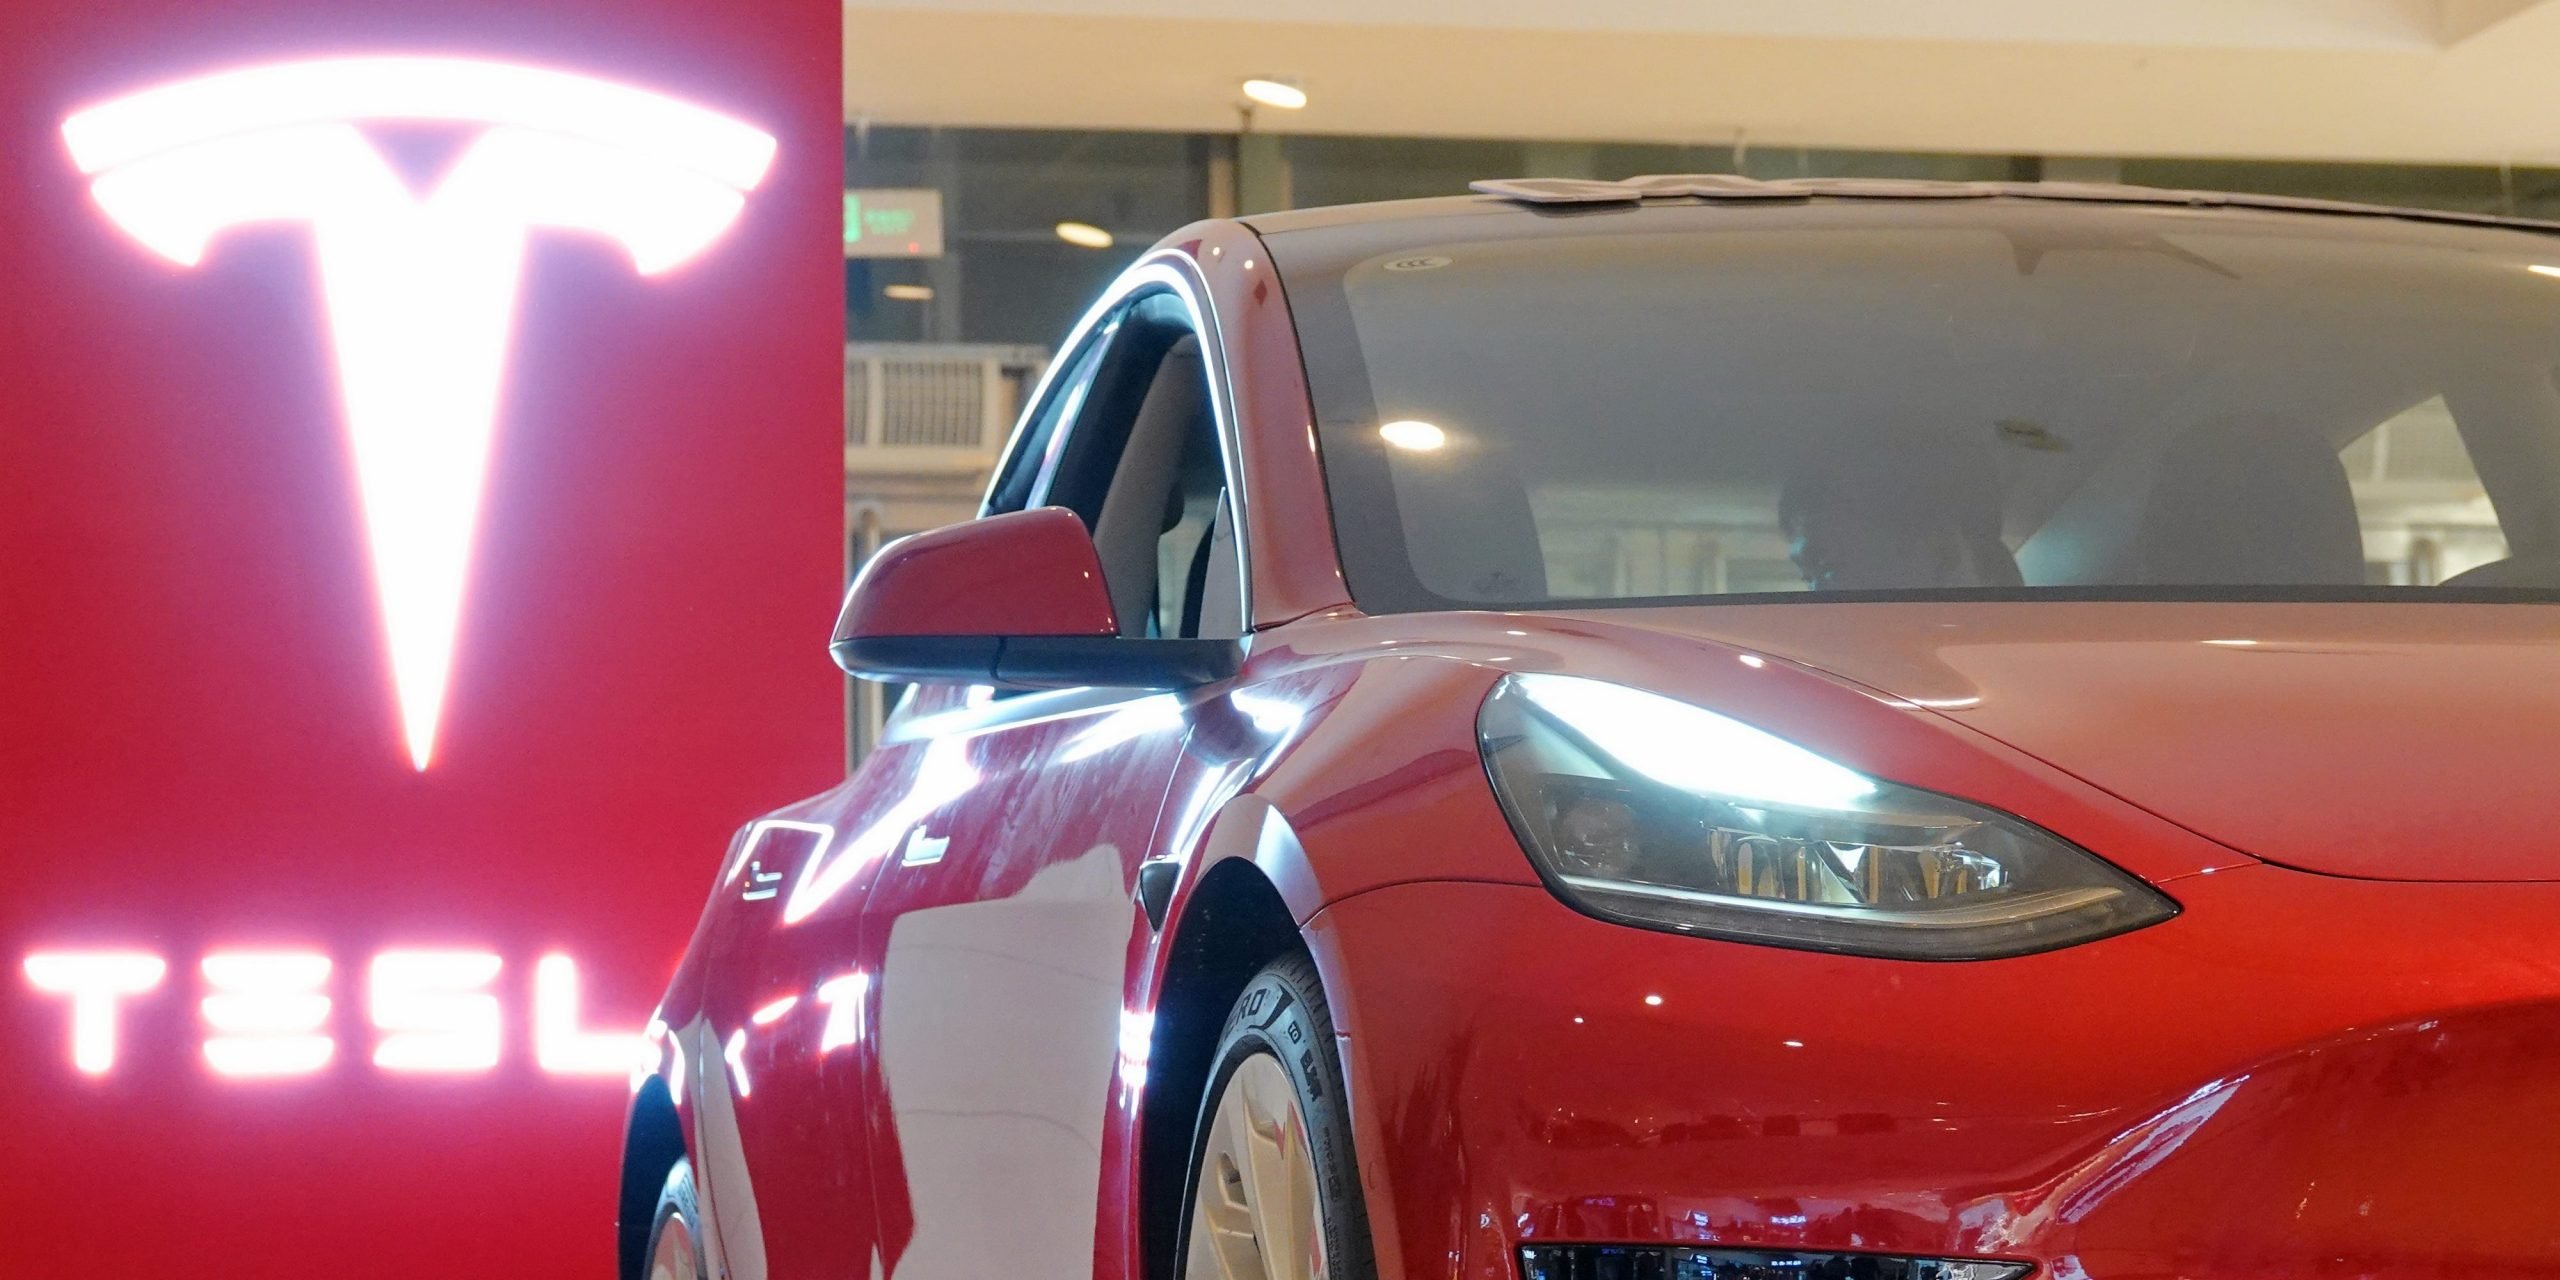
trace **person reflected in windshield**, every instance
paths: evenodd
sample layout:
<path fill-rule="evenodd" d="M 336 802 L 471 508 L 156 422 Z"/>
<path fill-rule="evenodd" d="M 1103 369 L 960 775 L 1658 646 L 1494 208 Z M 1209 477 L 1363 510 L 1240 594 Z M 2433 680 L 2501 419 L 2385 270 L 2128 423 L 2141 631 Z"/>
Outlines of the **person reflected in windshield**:
<path fill-rule="evenodd" d="M 1801 461 L 1782 486 L 1778 516 L 1792 559 L 1814 591 L 2014 588 L 2024 585 L 2013 555 L 2002 540 L 2002 504 L 1988 459 L 1944 441 L 1925 444 L 1903 441 L 1823 451 Z"/>

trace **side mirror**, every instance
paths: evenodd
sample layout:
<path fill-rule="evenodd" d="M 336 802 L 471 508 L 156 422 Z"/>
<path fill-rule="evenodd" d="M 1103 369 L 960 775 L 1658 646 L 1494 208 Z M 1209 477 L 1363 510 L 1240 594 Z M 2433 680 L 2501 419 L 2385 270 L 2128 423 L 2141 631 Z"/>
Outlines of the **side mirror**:
<path fill-rule="evenodd" d="M 1067 509 L 1049 507 L 982 518 L 901 539 L 882 548 L 856 578 L 842 607 L 830 648 L 839 666 L 855 676 L 882 681 L 985 684 L 1019 690 L 1091 686 L 1166 689 L 1209 683 L 1235 674 L 1242 648 L 1232 640 L 1122 638 L 1095 544 L 1079 518 Z"/>

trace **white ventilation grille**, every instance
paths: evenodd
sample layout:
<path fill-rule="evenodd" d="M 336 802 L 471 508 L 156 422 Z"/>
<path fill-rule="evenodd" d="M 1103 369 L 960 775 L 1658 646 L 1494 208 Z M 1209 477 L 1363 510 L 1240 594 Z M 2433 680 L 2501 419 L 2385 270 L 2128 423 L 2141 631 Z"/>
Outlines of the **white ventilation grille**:
<path fill-rule="evenodd" d="M 1028 392 L 1046 362 L 1047 353 L 1039 348 L 972 344 L 850 344 L 846 351 L 846 440 L 850 448 L 883 451 L 884 457 L 899 454 L 972 455 L 990 460 L 999 452 Z"/>
<path fill-rule="evenodd" d="M 896 360 L 881 362 L 882 396 L 881 445 L 957 448 L 977 448 L 984 436 L 988 387 L 982 361 Z"/>

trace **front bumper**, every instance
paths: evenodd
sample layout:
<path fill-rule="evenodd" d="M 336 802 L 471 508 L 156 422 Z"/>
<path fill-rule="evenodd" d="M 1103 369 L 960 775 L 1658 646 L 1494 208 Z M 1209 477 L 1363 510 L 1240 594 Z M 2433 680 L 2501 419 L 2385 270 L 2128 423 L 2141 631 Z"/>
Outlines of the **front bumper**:
<path fill-rule="evenodd" d="M 2165 924 L 2077 948 L 2006 960 L 1955 964 L 1866 960 L 1658 934 L 1588 919 L 1536 887 L 1431 882 L 1378 889 L 1328 906 L 1309 927 L 1344 1042 L 1363 1175 L 1384 1275 L 1511 1280 L 1522 1244 L 1623 1242 L 2023 1260 L 2058 1280 L 2133 1278 L 2560 1276 L 2560 887 L 2362 883 L 2254 866 L 2170 883 L 2185 912 Z"/>

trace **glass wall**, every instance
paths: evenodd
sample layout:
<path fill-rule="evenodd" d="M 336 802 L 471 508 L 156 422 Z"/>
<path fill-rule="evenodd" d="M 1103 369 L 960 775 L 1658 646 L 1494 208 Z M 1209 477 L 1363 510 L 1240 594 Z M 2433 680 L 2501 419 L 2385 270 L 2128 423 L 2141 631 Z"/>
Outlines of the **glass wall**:
<path fill-rule="evenodd" d="M 924 187 L 942 193 L 946 252 L 931 260 L 847 259 L 848 336 L 862 342 L 1054 343 L 1104 283 L 1160 236 L 1201 217 L 1293 207 L 1456 194 L 1477 178 L 1524 176 L 1615 178 L 1644 173 L 1735 172 L 1757 177 L 1878 176 L 1966 180 L 2031 180 L 2045 177 L 2251 192 L 2560 219 L 2560 171 L 2453 166 L 1876 152 L 1798 148 L 1446 139 L 924 128 L 856 126 L 845 133 L 849 185 L 858 188 Z M 1081 247 L 1059 237 L 1059 223 L 1097 227 L 1112 237 L 1106 248 Z"/>
<path fill-rule="evenodd" d="M 855 127 L 846 131 L 847 184 L 860 188 L 931 188 L 941 194 L 945 252 L 932 260 L 847 258 L 848 336 L 858 342 L 954 342 L 1049 345 L 1055 343 L 1107 282 L 1162 235 L 1209 215 L 1210 161 L 1225 142 L 1201 135 Z M 1107 230 L 1113 241 L 1107 248 L 1081 247 L 1060 238 L 1056 227 L 1066 221 Z M 899 298 L 883 291 L 894 285 L 925 287 L 929 298 L 901 288 Z"/>
<path fill-rule="evenodd" d="M 1286 192 L 1293 207 L 1466 193 L 1468 183 L 1476 179 L 1525 176 L 1615 179 L 1649 173 L 1733 172 L 1763 178 L 1810 176 L 1906 177 L 1957 180 L 2001 180 L 2022 177 L 2021 161 L 2000 156 L 1614 143 L 1515 142 L 1332 137 L 1290 137 L 1276 149 L 1287 170 Z"/>
<path fill-rule="evenodd" d="M 2120 180 L 2137 185 L 2247 192 L 2523 217 L 2560 219 L 2560 169 L 2508 169 L 2474 166 L 2391 165 L 2219 160 L 2129 159 L 2119 163 Z"/>

